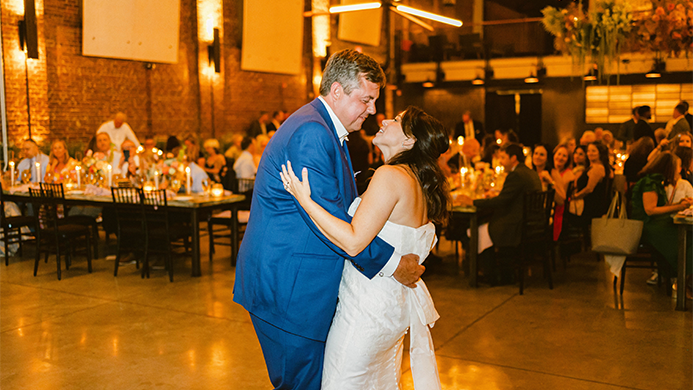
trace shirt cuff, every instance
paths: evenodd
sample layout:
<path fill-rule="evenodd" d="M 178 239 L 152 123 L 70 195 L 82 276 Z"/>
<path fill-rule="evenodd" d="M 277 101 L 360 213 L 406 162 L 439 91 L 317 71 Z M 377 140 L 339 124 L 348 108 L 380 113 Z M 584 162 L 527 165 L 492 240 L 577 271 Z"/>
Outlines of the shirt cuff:
<path fill-rule="evenodd" d="M 403 256 L 396 251 L 394 251 L 391 257 L 383 268 L 382 268 L 378 274 L 378 276 L 383 277 L 389 277 L 393 275 L 395 271 L 398 267 L 402 257 Z"/>

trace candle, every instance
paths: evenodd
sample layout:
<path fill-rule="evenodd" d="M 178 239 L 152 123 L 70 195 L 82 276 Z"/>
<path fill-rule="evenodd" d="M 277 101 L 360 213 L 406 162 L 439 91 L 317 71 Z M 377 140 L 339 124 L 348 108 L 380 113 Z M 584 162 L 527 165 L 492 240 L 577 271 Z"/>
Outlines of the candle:
<path fill-rule="evenodd" d="M 191 194 L 191 169 L 188 165 L 185 170 L 186 172 L 186 194 Z"/>
<path fill-rule="evenodd" d="M 159 187 L 159 180 L 158 171 L 155 171 L 154 174 L 154 180 L 155 188 L 158 189 Z"/>
<path fill-rule="evenodd" d="M 223 196 L 224 192 L 224 189 L 222 185 L 218 183 L 217 183 L 213 185 L 211 192 L 212 192 L 212 196 L 216 197 L 220 197 Z"/>
<path fill-rule="evenodd" d="M 153 186 L 155 185 L 150 181 L 148 181 L 144 184 L 143 189 L 146 192 L 150 192 L 156 189 L 157 188 Z"/>
<path fill-rule="evenodd" d="M 40 181 L 41 183 L 40 173 L 41 171 L 40 166 L 41 166 L 40 162 L 36 162 L 35 165 L 36 169 L 36 173 L 35 182 L 39 183 Z"/>
<path fill-rule="evenodd" d="M 77 188 L 80 188 L 81 186 L 81 166 L 77 165 L 75 169 L 76 169 L 77 181 Z"/>
<path fill-rule="evenodd" d="M 464 144 L 464 137 L 462 136 L 460 136 L 457 138 L 457 142 L 459 146 L 463 146 Z"/>
<path fill-rule="evenodd" d="M 14 186 L 15 178 L 15 172 L 14 167 L 15 169 L 15 164 L 12 160 L 11 162 L 10 160 L 9 165 L 11 173 L 11 182 L 10 187 Z"/>
<path fill-rule="evenodd" d="M 112 187 L 112 167 L 109 163 L 109 165 L 107 165 L 107 173 L 108 183 L 108 187 Z"/>

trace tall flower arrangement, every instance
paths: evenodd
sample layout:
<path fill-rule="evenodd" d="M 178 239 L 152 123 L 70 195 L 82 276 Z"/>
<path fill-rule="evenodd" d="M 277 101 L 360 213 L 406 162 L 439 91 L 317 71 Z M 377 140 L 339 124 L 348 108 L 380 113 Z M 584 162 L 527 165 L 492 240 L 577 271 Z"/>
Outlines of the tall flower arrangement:
<path fill-rule="evenodd" d="M 542 9 L 544 28 L 555 37 L 555 48 L 566 55 L 570 55 L 577 59 L 582 69 L 587 58 L 596 64 L 601 77 L 611 74 L 610 63 L 614 59 L 618 60 L 627 36 L 631 32 L 633 17 L 632 8 L 626 0 L 597 0 L 589 14 L 584 13 L 582 2 L 572 3 L 564 9 L 560 10 L 550 6 Z"/>
<path fill-rule="evenodd" d="M 630 47 L 634 50 L 646 53 L 656 53 L 659 57 L 660 53 L 666 56 L 678 56 L 682 53 L 687 53 L 691 50 L 693 43 L 692 33 L 693 23 L 693 2 L 689 0 L 654 1 L 652 9 L 639 14 L 630 37 Z"/>

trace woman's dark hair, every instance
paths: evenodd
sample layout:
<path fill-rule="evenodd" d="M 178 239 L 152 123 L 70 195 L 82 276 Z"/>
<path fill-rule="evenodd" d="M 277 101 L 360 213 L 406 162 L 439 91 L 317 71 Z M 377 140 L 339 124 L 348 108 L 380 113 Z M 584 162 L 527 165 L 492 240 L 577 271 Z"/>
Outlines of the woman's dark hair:
<path fill-rule="evenodd" d="M 492 164 L 493 160 L 493 156 L 500 148 L 500 147 L 497 143 L 493 142 L 494 143 L 487 144 L 484 148 L 482 152 L 481 159 L 481 161 L 491 164 Z"/>
<path fill-rule="evenodd" d="M 165 148 L 167 152 L 171 152 L 174 149 L 181 146 L 180 142 L 177 138 L 176 136 L 171 136 L 167 139 Z"/>
<path fill-rule="evenodd" d="M 552 164 L 553 168 L 559 169 L 553 163 L 553 157 L 554 157 L 560 148 L 565 149 L 567 157 L 568 157 L 566 162 L 562 170 L 571 169 L 573 164 L 573 159 L 567 144 L 559 144 L 553 149 L 552 158 Z"/>
<path fill-rule="evenodd" d="M 671 152 L 666 151 L 659 154 L 652 160 L 640 171 L 640 175 L 655 174 L 662 174 L 664 177 L 664 186 L 676 184 L 675 178 L 676 176 L 676 161 L 680 158 Z"/>
<path fill-rule="evenodd" d="M 525 159 L 524 151 L 522 146 L 516 143 L 507 143 L 501 147 L 501 151 L 505 152 L 509 157 L 515 156 L 518 163 L 524 163 Z"/>
<path fill-rule="evenodd" d="M 533 156 L 535 150 L 540 147 L 545 149 L 546 153 L 546 160 L 544 169 L 550 172 L 553 167 L 553 153 L 552 153 L 550 148 L 545 144 L 540 143 L 534 145 L 531 150 L 531 155 L 532 169 L 536 171 L 536 166 L 534 165 Z"/>
<path fill-rule="evenodd" d="M 95 135 L 91 137 L 91 138 L 87 145 L 86 149 L 84 150 L 84 154 L 85 156 L 90 149 L 92 152 L 96 151 L 96 137 Z M 32 139 L 31 141 L 35 143 Z"/>
<path fill-rule="evenodd" d="M 610 165 L 609 158 L 609 154 L 608 147 L 600 141 L 595 141 L 588 144 L 595 146 L 599 153 L 599 159 L 604 167 L 606 175 L 605 178 L 610 178 L 612 169 Z M 591 163 L 587 157 L 587 164 L 588 168 Z"/>
<path fill-rule="evenodd" d="M 519 138 L 518 135 L 513 131 L 515 130 L 509 129 L 507 133 L 507 139 L 509 143 L 517 143 L 519 142 Z"/>
<path fill-rule="evenodd" d="M 674 150 L 674 154 L 681 159 L 681 173 L 682 177 L 686 177 L 690 173 L 690 169 L 691 163 L 693 159 L 693 149 L 689 147 L 681 146 L 677 146 Z"/>
<path fill-rule="evenodd" d="M 436 119 L 415 106 L 409 106 L 404 112 L 401 123 L 404 134 L 408 137 L 413 137 L 416 141 L 411 149 L 401 152 L 394 156 L 388 161 L 388 165 L 407 165 L 417 177 L 427 203 L 427 213 L 430 220 L 443 224 L 447 221 L 449 215 L 448 206 L 450 202 L 448 184 L 446 177 L 438 165 L 437 160 L 440 155 L 448 150 L 449 144 L 445 127 Z"/>
<path fill-rule="evenodd" d="M 574 165 L 574 156 L 576 152 L 578 149 L 582 150 L 583 154 L 585 154 L 585 161 L 584 165 L 586 166 L 588 165 L 587 156 L 586 158 L 587 151 L 585 146 L 583 145 L 576 145 L 576 147 L 571 156 L 571 159 Z"/>
<path fill-rule="evenodd" d="M 647 157 L 653 151 L 655 147 L 654 142 L 651 137 L 642 137 L 635 141 L 631 146 L 629 155 L 634 155 L 643 156 Z"/>

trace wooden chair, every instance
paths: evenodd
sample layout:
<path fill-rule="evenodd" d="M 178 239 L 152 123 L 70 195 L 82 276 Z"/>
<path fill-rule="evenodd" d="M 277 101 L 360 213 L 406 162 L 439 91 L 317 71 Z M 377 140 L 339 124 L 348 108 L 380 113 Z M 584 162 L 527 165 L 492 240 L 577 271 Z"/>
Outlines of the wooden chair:
<path fill-rule="evenodd" d="M 209 244 L 209 258 L 211 263 L 215 249 L 215 244 L 222 245 L 231 246 L 231 251 L 238 251 L 239 248 L 233 247 L 233 241 L 231 238 L 231 228 L 232 218 L 231 211 L 228 210 L 221 213 L 211 214 L 208 220 Z M 236 179 L 233 189 L 233 193 L 239 193 L 245 195 L 246 199 L 244 201 L 237 204 L 239 229 L 239 234 L 243 233 L 248 221 L 248 216 L 251 204 L 253 191 L 254 187 L 255 179 Z M 215 225 L 224 226 L 220 229 L 214 229 Z M 225 239 L 228 238 L 229 242 L 223 241 L 217 241 L 217 239 Z M 232 266 L 236 263 L 232 261 Z"/>
<path fill-rule="evenodd" d="M 145 251 L 144 264 L 141 275 L 149 277 L 149 255 L 155 253 L 162 253 L 165 257 L 170 281 L 173 282 L 173 264 L 172 259 L 173 249 L 172 242 L 175 241 L 183 240 L 186 248 L 188 248 L 192 229 L 184 224 L 171 224 L 165 190 L 158 190 L 149 192 L 143 192 L 143 202 L 145 221 Z"/>
<path fill-rule="evenodd" d="M 91 240 L 93 244 L 93 257 L 98 259 L 98 244 L 99 240 L 98 223 L 94 217 L 87 215 L 68 215 L 68 208 L 64 205 L 65 194 L 63 185 L 60 183 L 40 183 L 41 190 L 48 191 L 54 194 L 57 198 L 64 211 L 64 217 L 60 219 L 60 223 L 82 225 L 91 229 Z"/>
<path fill-rule="evenodd" d="M 47 262 L 49 252 L 56 253 L 57 273 L 58 280 L 61 280 L 61 258 L 63 252 L 66 256 L 66 270 L 71 264 L 72 255 L 75 253 L 76 243 L 83 237 L 88 265 L 88 273 L 92 272 L 91 256 L 90 229 L 82 225 L 65 223 L 58 218 L 58 206 L 62 197 L 48 188 L 43 190 L 30 189 L 31 201 L 34 207 L 37 245 L 34 270 L 34 277 L 37 273 L 41 252 L 44 250 Z"/>
<path fill-rule="evenodd" d="M 117 276 L 121 257 L 124 251 L 130 251 L 134 253 L 142 252 L 144 254 L 146 249 L 145 242 L 146 231 L 144 213 L 142 205 L 142 190 L 138 188 L 121 188 L 111 187 L 117 224 L 116 237 L 117 235 L 117 247 L 115 263 L 114 276 Z M 139 269 L 139 256 L 136 259 L 136 268 Z"/>
<path fill-rule="evenodd" d="M 554 189 L 549 191 L 528 193 L 524 194 L 523 209 L 522 236 L 520 247 L 521 254 L 518 266 L 519 270 L 519 292 L 522 296 L 524 289 L 524 277 L 529 260 L 538 255 L 542 260 L 544 268 L 544 274 L 548 281 L 550 290 L 553 286 L 551 269 L 552 235 L 553 231 L 551 223 L 551 218 L 553 209 Z"/>
<path fill-rule="evenodd" d="M 9 266 L 9 245 L 12 243 L 18 243 L 19 247 L 18 252 L 21 257 L 22 253 L 22 247 L 23 239 L 21 231 L 21 228 L 26 227 L 31 227 L 35 228 L 35 221 L 34 217 L 18 215 L 20 216 L 7 216 L 5 213 L 5 206 L 2 185 L 0 181 L 0 227 L 2 230 L 4 245 L 5 266 Z"/>

